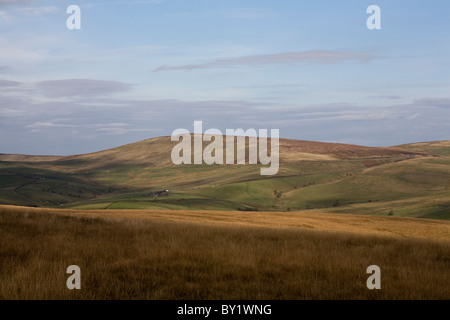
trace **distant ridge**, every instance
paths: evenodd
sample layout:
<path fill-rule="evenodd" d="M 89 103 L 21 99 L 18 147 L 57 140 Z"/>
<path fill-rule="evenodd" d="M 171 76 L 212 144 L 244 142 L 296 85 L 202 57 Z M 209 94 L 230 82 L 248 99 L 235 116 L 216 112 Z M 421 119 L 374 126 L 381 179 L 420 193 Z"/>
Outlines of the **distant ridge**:
<path fill-rule="evenodd" d="M 403 156 L 408 156 L 412 157 L 429 155 L 418 148 L 414 148 L 415 144 L 393 147 L 371 147 L 340 143 L 333 143 L 288 139 L 280 139 L 280 157 L 288 162 L 306 160 L 345 160 L 363 158 L 377 158 Z M 128 162 L 139 163 L 154 162 L 155 155 L 166 164 L 170 158 L 170 154 L 172 147 L 177 143 L 171 141 L 169 137 L 157 137 L 104 150 L 86 154 L 65 156 L 28 155 L 14 154 L 0 154 L 0 161 L 21 162 L 48 161 L 64 161 L 76 159 L 91 160 L 97 159 L 103 161 L 114 163 Z M 210 142 L 204 142 L 203 144 L 204 148 Z"/>

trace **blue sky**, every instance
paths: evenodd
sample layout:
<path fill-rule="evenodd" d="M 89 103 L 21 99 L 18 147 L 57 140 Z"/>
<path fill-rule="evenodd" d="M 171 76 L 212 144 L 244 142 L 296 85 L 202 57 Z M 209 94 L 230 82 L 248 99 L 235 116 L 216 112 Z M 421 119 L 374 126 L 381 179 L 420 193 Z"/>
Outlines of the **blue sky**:
<path fill-rule="evenodd" d="M 281 138 L 349 143 L 374 146 L 386 146 L 412 142 L 449 139 L 450 129 L 450 3 L 446 1 L 379 1 L 215 0 L 138 0 L 66 1 L 0 0 L 0 153 L 53 154 L 71 154 L 91 152 L 153 137 L 170 135 L 177 128 L 193 129 L 193 120 L 202 120 L 204 128 L 279 129 Z M 368 30 L 366 8 L 373 3 L 381 8 L 381 30 Z M 73 4 L 81 7 L 81 30 L 67 30 L 67 7 Z"/>

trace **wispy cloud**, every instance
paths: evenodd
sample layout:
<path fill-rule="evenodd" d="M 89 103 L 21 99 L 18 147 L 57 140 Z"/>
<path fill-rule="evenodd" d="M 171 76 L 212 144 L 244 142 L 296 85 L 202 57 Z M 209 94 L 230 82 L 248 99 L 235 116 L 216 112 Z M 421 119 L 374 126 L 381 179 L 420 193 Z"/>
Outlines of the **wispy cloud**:
<path fill-rule="evenodd" d="M 414 105 L 419 106 L 426 106 L 437 107 L 450 108 L 450 98 L 426 97 L 428 98 L 415 99 L 414 101 Z"/>
<path fill-rule="evenodd" d="M 32 48 L 26 43 L 15 43 L 16 41 L 8 39 L 4 37 L 0 36 L 0 61 L 4 60 L 3 63 L 20 62 L 29 63 L 37 61 L 49 57 L 48 50 L 46 49 Z M 11 70 L 11 68 L 3 65 L 4 66 L 0 66 L 0 72 L 7 72 Z"/>
<path fill-rule="evenodd" d="M 381 95 L 379 96 L 375 96 L 372 98 L 378 98 L 392 100 L 396 100 L 403 99 L 403 97 L 398 95 Z"/>
<path fill-rule="evenodd" d="M 12 107 L 1 107 L 0 110 L 0 117 L 9 118 L 21 117 L 26 114 L 26 111 L 17 109 Z"/>
<path fill-rule="evenodd" d="M 258 10 L 254 9 L 252 10 L 248 9 L 246 10 L 241 9 L 237 10 L 233 10 L 223 11 L 222 15 L 229 18 L 240 19 L 249 19 L 249 20 L 265 18 L 271 15 L 272 13 L 268 11 L 262 10 Z"/>
<path fill-rule="evenodd" d="M 0 22 L 1 20 L 6 21 L 10 21 L 12 19 L 10 15 L 9 15 L 5 12 L 4 11 L 0 11 Z"/>
<path fill-rule="evenodd" d="M 165 2 L 168 0 L 133 0 L 125 1 L 121 0 L 118 0 L 114 1 L 103 1 L 105 2 L 100 1 L 96 1 L 93 3 L 89 3 L 82 5 L 85 7 L 92 7 L 102 5 L 102 6 L 109 5 L 107 6 L 114 5 L 136 5 L 157 4 Z"/>
<path fill-rule="evenodd" d="M 93 127 L 125 127 L 129 125 L 125 123 L 100 123 L 91 125 Z"/>
<path fill-rule="evenodd" d="M 34 1 L 32 0 L 0 0 L 0 7 L 4 7 L 18 5 L 28 5 Z"/>
<path fill-rule="evenodd" d="M 39 16 L 46 14 L 49 14 L 56 13 L 60 10 L 57 7 L 53 6 L 45 6 L 41 7 L 25 7 L 17 8 L 16 11 L 21 12 L 21 13 L 30 15 Z"/>
<path fill-rule="evenodd" d="M 22 84 L 21 82 L 5 80 L 1 80 L 0 78 L 0 88 L 3 87 L 14 87 L 18 86 Z"/>
<path fill-rule="evenodd" d="M 30 124 L 25 127 L 30 128 L 41 128 L 60 127 L 75 127 L 74 125 L 70 124 L 64 124 L 49 122 L 48 121 L 46 122 L 37 121 L 36 123 Z"/>
<path fill-rule="evenodd" d="M 164 131 L 163 129 L 159 128 L 133 128 L 113 127 L 107 127 L 103 128 L 99 128 L 95 130 L 102 132 L 106 135 L 121 135 L 129 133 L 142 132 L 159 132 Z"/>
<path fill-rule="evenodd" d="M 171 17 L 189 17 L 197 19 L 214 18 L 214 19 L 218 18 L 246 20 L 264 19 L 269 17 L 274 16 L 274 12 L 270 10 L 265 10 L 253 8 L 237 8 L 223 9 L 223 8 L 218 10 L 192 11 L 171 12 L 169 15 Z"/>
<path fill-rule="evenodd" d="M 294 64 L 298 63 L 319 64 L 334 64 L 340 62 L 346 61 L 369 62 L 377 57 L 364 52 L 350 51 L 337 51 L 315 50 L 313 51 L 293 52 L 276 54 L 260 55 L 223 59 L 216 60 L 211 62 L 200 64 L 196 64 L 176 66 L 162 66 L 153 70 L 153 72 L 158 72 L 172 70 L 183 70 L 187 71 L 197 69 L 204 69 L 250 65 L 258 66 L 276 64 Z"/>
<path fill-rule="evenodd" d="M 100 96 L 120 92 L 124 92 L 129 90 L 131 86 L 122 82 L 85 79 L 66 79 L 62 80 L 52 80 L 39 82 L 36 87 L 44 96 L 51 97 L 65 98 L 72 97 L 89 97 Z"/>

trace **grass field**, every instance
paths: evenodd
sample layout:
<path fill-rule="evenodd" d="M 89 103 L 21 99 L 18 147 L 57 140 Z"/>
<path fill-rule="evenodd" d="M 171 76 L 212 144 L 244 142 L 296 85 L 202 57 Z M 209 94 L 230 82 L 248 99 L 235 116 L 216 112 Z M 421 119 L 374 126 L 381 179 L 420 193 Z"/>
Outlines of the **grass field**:
<path fill-rule="evenodd" d="M 0 299 L 295 299 L 450 299 L 450 222 L 424 219 L 330 214 L 315 212 L 258 212 L 154 210 L 62 210 L 0 206 Z M 74 264 L 80 266 L 82 289 L 70 291 L 66 287 L 66 267 Z M 381 290 L 368 290 L 366 268 L 374 264 L 381 268 Z"/>
<path fill-rule="evenodd" d="M 167 137 L 160 137 L 90 154 L 64 157 L 50 156 L 0 155 L 0 299 L 329 299 L 450 299 L 450 220 L 450 179 L 450 141 L 427 142 L 387 148 L 380 148 L 280 139 L 280 170 L 276 176 L 260 176 L 259 165 L 174 165 L 170 159 L 171 143 Z M 77 264 L 82 269 L 82 290 L 69 291 L 66 287 L 66 267 Z M 382 290 L 368 290 L 366 268 L 376 264 L 381 268 Z"/>

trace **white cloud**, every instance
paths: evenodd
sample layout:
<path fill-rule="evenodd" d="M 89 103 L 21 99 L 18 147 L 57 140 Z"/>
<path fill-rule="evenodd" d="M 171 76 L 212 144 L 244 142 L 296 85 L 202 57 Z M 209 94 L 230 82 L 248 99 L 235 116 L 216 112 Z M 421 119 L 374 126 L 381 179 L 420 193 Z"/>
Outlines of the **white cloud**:
<path fill-rule="evenodd" d="M 9 21 L 13 18 L 5 12 L 4 11 L 0 11 L 0 20 L 7 21 Z"/>
<path fill-rule="evenodd" d="M 114 127 L 107 127 L 103 128 L 99 128 L 95 130 L 102 132 L 105 132 L 106 135 L 122 135 L 127 133 L 136 132 L 154 132 L 163 131 L 162 129 L 152 128 L 137 128 L 133 129 Z"/>
<path fill-rule="evenodd" d="M 376 57 L 364 52 L 350 51 L 339 51 L 316 50 L 312 51 L 294 52 L 285 53 L 260 55 L 223 59 L 216 60 L 208 63 L 176 66 L 162 66 L 152 71 L 155 72 L 174 70 L 184 70 L 205 69 L 236 66 L 249 65 L 254 65 L 258 66 L 276 64 L 283 64 L 287 65 L 299 63 L 334 64 L 340 62 L 347 61 L 368 62 L 374 59 Z"/>
<path fill-rule="evenodd" d="M 13 87 L 20 86 L 21 84 L 21 82 L 5 80 L 0 79 L 0 88 L 3 87 Z"/>
<path fill-rule="evenodd" d="M 33 0 L 0 0 L 0 7 L 4 7 L 18 5 L 27 5 L 33 2 Z"/>
<path fill-rule="evenodd" d="M 30 124 L 25 127 L 30 128 L 41 128 L 58 127 L 75 127 L 75 125 L 69 124 L 59 124 L 51 122 L 45 122 L 37 121 L 36 123 Z"/>
<path fill-rule="evenodd" d="M 92 3 L 88 3 L 83 5 L 85 7 L 90 7 L 102 5 L 102 6 L 109 5 L 107 6 L 116 5 L 137 5 L 154 4 L 158 4 L 168 1 L 166 0 L 129 0 L 127 1 L 118 0 L 114 1 L 103 1 L 105 2 L 100 1 L 96 1 Z"/>
<path fill-rule="evenodd" d="M 33 49 L 29 48 L 26 44 L 21 44 L 13 43 L 9 40 L 5 38 L 0 37 L 0 61 L 2 60 L 5 62 L 15 61 L 16 62 L 24 62 L 28 63 L 36 61 L 41 60 L 49 56 L 47 50 L 33 48 Z"/>
<path fill-rule="evenodd" d="M 125 127 L 129 125 L 125 123 L 100 123 L 98 124 L 93 125 L 93 127 L 106 127 L 104 126 L 111 127 Z"/>
<path fill-rule="evenodd" d="M 450 98 L 426 97 L 428 98 L 415 99 L 414 101 L 414 105 L 421 106 L 430 106 L 437 107 L 450 108 Z"/>
<path fill-rule="evenodd" d="M 6 108 L 2 107 L 1 109 L 0 107 L 0 116 L 3 117 L 17 117 L 25 115 L 27 113 L 23 110 L 20 110 L 12 108 Z"/>
<path fill-rule="evenodd" d="M 47 14 L 57 13 L 59 10 L 57 7 L 53 6 L 46 6 L 42 7 L 28 7 L 18 8 L 15 10 L 21 13 L 35 16 L 39 16 Z"/>
<path fill-rule="evenodd" d="M 249 20 L 266 18 L 272 14 L 271 12 L 261 10 L 251 9 L 244 10 L 240 9 L 241 10 L 228 10 L 221 13 L 225 17 L 237 19 L 249 19 Z"/>
<path fill-rule="evenodd" d="M 61 80 L 55 80 L 39 82 L 36 87 L 44 95 L 50 97 L 68 98 L 69 97 L 89 97 L 98 96 L 120 92 L 124 92 L 130 90 L 130 85 L 121 82 L 86 79 L 65 79 Z"/>

